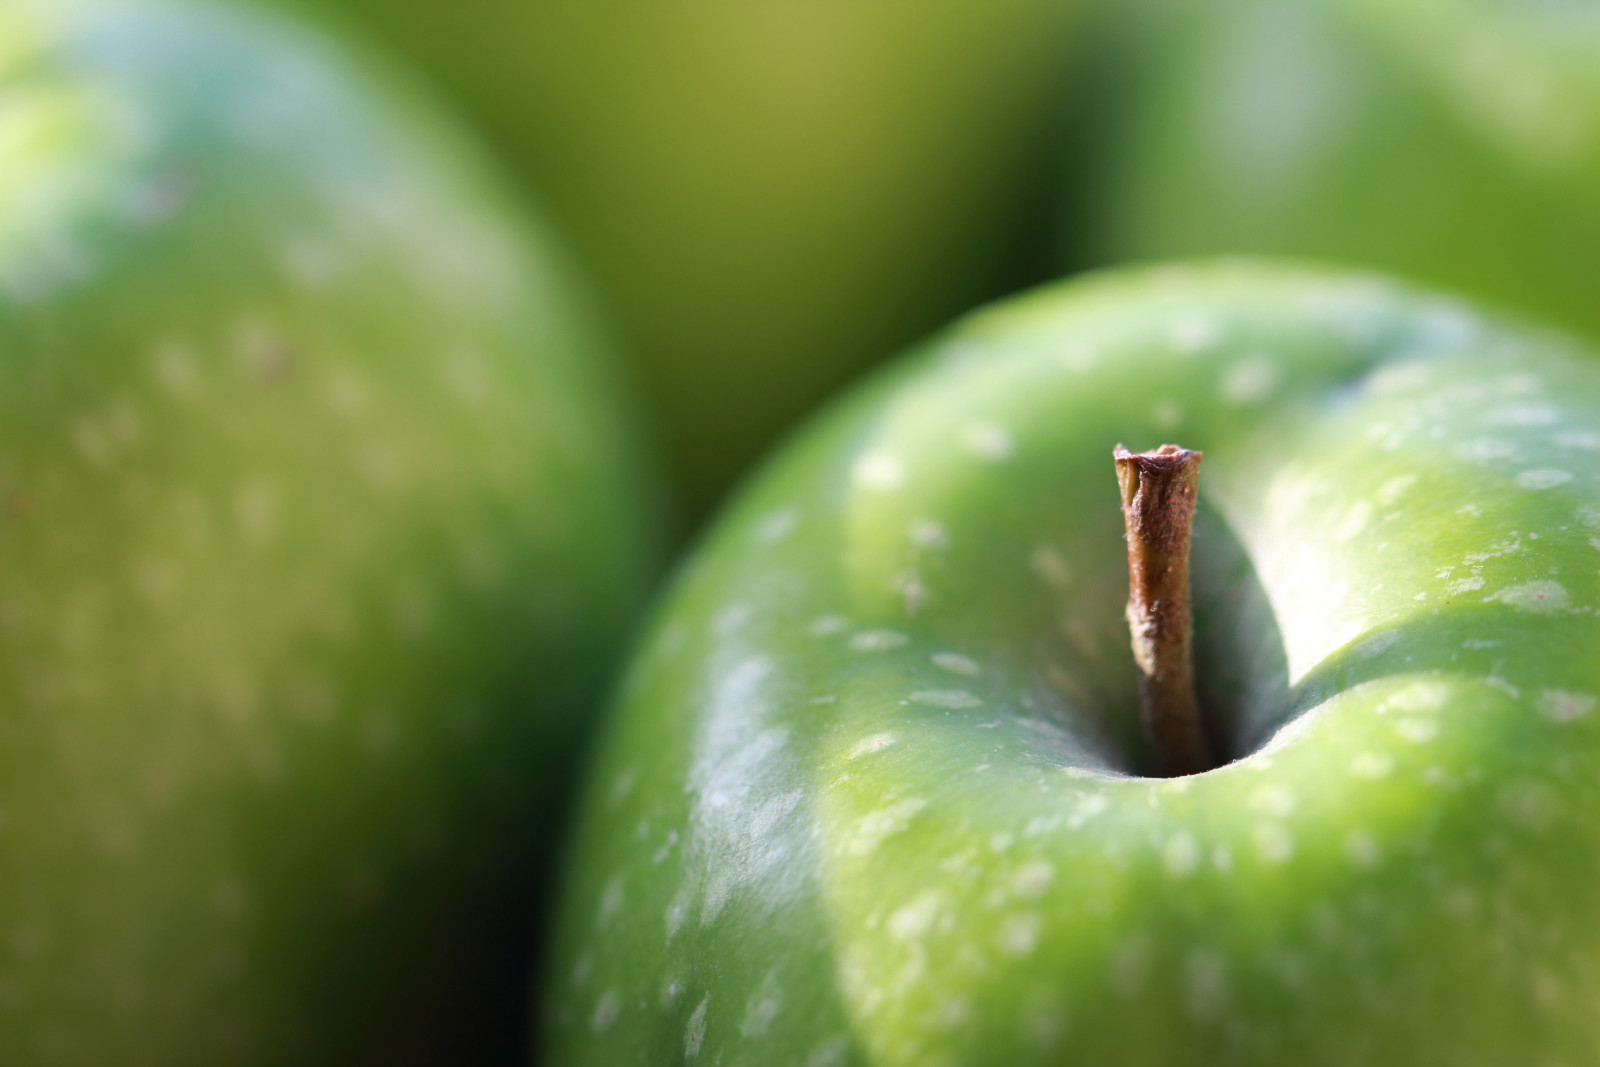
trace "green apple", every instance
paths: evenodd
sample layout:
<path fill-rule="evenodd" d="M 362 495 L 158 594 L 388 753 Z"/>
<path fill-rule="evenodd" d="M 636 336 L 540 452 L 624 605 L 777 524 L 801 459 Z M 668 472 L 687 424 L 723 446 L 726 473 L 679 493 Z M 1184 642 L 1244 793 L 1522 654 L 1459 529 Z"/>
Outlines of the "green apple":
<path fill-rule="evenodd" d="M 1576 342 L 1375 278 L 1257 262 L 1221 262 L 1088 277 L 973 316 L 842 404 L 790 446 L 717 525 L 663 606 L 614 711 L 575 835 L 548 1008 L 548 1051 L 558 1065 L 680 1062 L 797 1065 L 1587 1064 L 1600 1037 L 1600 899 L 1589 892 L 1600 865 L 1600 660 L 1600 368 Z M 1186 777 L 1149 777 L 1125 608 L 1129 581 L 1112 447 L 1165 441 L 1204 450 L 1192 567 L 1198 688 L 1221 765 Z"/>
<path fill-rule="evenodd" d="M 5 0 L 0 12 L 0 1061 L 10 1066 L 466 1062 L 520 1043 L 532 901 L 552 791 L 648 576 L 655 525 L 608 351 L 562 262 L 472 145 L 406 82 L 282 20 L 215 5 Z"/>
<path fill-rule="evenodd" d="M 1078 0 L 693 0 L 659 3 L 480 0 L 322 0 L 383 35 L 453 92 L 549 201 L 612 305 L 655 409 L 678 483 L 692 511 L 702 512 L 778 432 L 864 368 L 977 302 L 1015 287 L 1019 250 L 1038 243 L 1034 222 L 1046 209 L 1049 136 L 1081 4 Z"/>
<path fill-rule="evenodd" d="M 1389 269 L 1477 295 L 1600 337 L 1600 87 L 1600 5 L 1504 0 L 1222 0 L 1201 4 L 1156 0 L 1113 10 L 1121 44 L 1108 45 L 1099 144 L 1078 150 L 1099 160 L 1093 178 L 1082 181 L 1066 255 L 1081 263 L 1086 245 L 1103 261 L 1236 252 L 1311 255 Z"/>

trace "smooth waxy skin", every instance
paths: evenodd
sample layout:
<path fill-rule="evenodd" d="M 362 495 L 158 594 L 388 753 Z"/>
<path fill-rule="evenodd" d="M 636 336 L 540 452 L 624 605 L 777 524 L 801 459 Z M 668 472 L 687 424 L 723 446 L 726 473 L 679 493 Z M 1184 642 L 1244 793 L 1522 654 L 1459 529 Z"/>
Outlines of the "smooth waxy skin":
<path fill-rule="evenodd" d="M 531 910 L 550 791 L 647 574 L 651 525 L 608 359 L 557 261 L 466 143 L 418 95 L 325 41 L 266 18 L 205 6 L 0 4 L 0 1055 L 8 1066 L 464 1062 L 521 1045 Z"/>
<path fill-rule="evenodd" d="M 1110 102 L 1090 156 L 1100 161 L 1079 202 L 1063 253 L 1074 263 L 1084 262 L 1086 246 L 1099 261 L 1242 252 L 1310 255 L 1401 272 L 1525 311 L 1600 338 L 1600 302 L 1593 297 L 1600 272 L 1600 7 L 1583 3 L 1524 3 L 1517 0 L 1325 0 L 1288 4 L 1264 0 L 1228 0 L 1200 5 L 1159 1 L 1116 8 L 1117 42 L 1103 45 L 1108 80 L 1096 98 Z"/>
<path fill-rule="evenodd" d="M 979 313 L 837 409 L 778 458 L 702 548 L 661 613 L 620 700 L 577 829 L 547 1025 L 552 1063 L 895 1064 L 1578 1064 L 1592 1057 L 1600 983 L 1597 798 L 1600 566 L 1600 373 L 1575 344 L 1372 279 L 1275 266 L 1228 263 L 1093 277 Z M 1124 606 L 1128 579 L 1110 448 L 1176 439 L 1206 453 L 1193 560 L 1200 692 L 1235 763 L 1186 779 L 1146 778 Z"/>
<path fill-rule="evenodd" d="M 703 0 L 642 4 L 616 0 L 320 0 L 394 44 L 464 105 L 553 208 L 625 332 L 683 499 L 699 519 L 782 431 L 866 368 L 978 303 L 1042 275 L 1018 269 L 1018 259 L 1050 255 L 1033 247 L 1040 210 L 1048 210 L 1049 133 L 1073 68 L 1080 3 L 1055 0 Z"/>

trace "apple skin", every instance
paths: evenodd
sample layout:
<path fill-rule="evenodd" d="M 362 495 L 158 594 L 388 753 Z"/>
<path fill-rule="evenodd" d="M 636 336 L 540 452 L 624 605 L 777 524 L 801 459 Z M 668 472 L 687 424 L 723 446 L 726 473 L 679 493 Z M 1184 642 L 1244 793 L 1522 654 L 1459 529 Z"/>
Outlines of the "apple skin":
<path fill-rule="evenodd" d="M 546 1016 L 549 1063 L 910 1064 L 1587 1064 L 1600 1032 L 1600 900 L 1586 890 L 1598 871 L 1600 624 L 1600 370 L 1577 342 L 1376 278 L 1266 262 L 1217 262 L 1086 277 L 978 312 L 851 396 L 789 444 L 715 527 L 660 610 L 614 709 L 575 831 Z M 1188 779 L 1147 778 L 1124 610 L 1127 574 L 1112 445 L 1175 442 L 1205 451 L 1193 567 L 1199 689 L 1231 763 Z"/>
<path fill-rule="evenodd" d="M 524 1043 L 529 940 L 555 790 L 650 576 L 659 524 L 609 350 L 564 263 L 473 145 L 406 81 L 283 19 L 212 4 L 48 3 L 0 5 L 0 636 L 0 1061 L 8 1065 L 381 1063 L 511 1061 Z"/>
<path fill-rule="evenodd" d="M 1398 272 L 1495 302 L 1600 338 L 1600 302 L 1593 299 L 1600 255 L 1600 9 L 1584 4 L 1330 0 L 1285 4 L 1264 0 L 1228 0 L 1200 5 L 1159 1 L 1118 7 L 1100 53 L 1098 139 L 1078 147 L 1097 162 L 1092 176 L 1077 183 L 1064 256 L 1073 263 L 1098 262 L 1234 253 L 1312 256 Z"/>
<path fill-rule="evenodd" d="M 1051 136 L 1072 70 L 1081 4 L 1075 0 L 826 0 L 777 4 L 706 0 L 661 4 L 481 0 L 325 0 L 328 7 L 385 38 L 451 91 L 552 208 L 610 304 L 658 421 L 675 480 L 692 518 L 702 516 L 780 432 L 866 368 L 976 304 L 1044 276 L 1050 249 L 1042 248 L 1036 219 L 1050 213 Z"/>

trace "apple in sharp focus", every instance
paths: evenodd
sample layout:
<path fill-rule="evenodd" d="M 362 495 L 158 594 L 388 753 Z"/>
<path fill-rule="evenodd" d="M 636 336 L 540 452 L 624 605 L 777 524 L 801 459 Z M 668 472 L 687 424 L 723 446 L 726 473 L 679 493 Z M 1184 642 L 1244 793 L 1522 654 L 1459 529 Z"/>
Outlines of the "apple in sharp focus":
<path fill-rule="evenodd" d="M 1600 7 L 1582 3 L 1514 3 L 1503 0 L 1324 0 L 1287 4 L 1264 0 L 1227 0 L 1197 5 L 1161 1 L 1119 7 L 1108 21 L 1117 28 L 1103 45 L 1098 138 L 1079 146 L 1082 156 L 1100 160 L 1076 187 L 1065 257 L 1103 261 L 1207 254 L 1266 253 L 1324 257 L 1399 272 L 1516 308 L 1600 339 L 1600 194 Z"/>
<path fill-rule="evenodd" d="M 779 432 L 864 368 L 969 307 L 1035 277 L 1018 259 L 1040 258 L 1033 222 L 1047 207 L 1049 130 L 1071 74 L 1081 4 L 1075 0 L 813 0 L 801 4 L 703 0 L 665 4 L 398 0 L 324 0 L 325 4 L 384 36 L 455 95 L 552 205 L 612 306 L 657 413 L 676 479 L 696 515 L 703 513 Z"/>
<path fill-rule="evenodd" d="M 978 312 L 851 396 L 790 444 L 715 528 L 676 583 L 615 707 L 576 829 L 546 1019 L 549 1062 L 568 1067 L 635 1062 L 928 1065 L 1586 1064 L 1600 1038 L 1600 900 L 1589 890 L 1600 868 L 1600 618 L 1600 368 L 1577 341 L 1383 279 L 1265 261 L 1216 261 L 1090 276 Z M 1128 623 L 1129 572 L 1112 450 L 1120 441 L 1144 450 L 1165 441 L 1204 451 L 1192 561 L 1196 678 L 1216 766 L 1184 777 L 1159 777 L 1140 729 Z"/>
<path fill-rule="evenodd" d="M 532 902 L 552 792 L 649 573 L 654 517 L 606 346 L 547 239 L 465 137 L 408 83 L 319 35 L 233 5 L 10 1 L 0 8 L 0 1060 L 11 1066 L 466 1062 L 520 1046 Z"/>

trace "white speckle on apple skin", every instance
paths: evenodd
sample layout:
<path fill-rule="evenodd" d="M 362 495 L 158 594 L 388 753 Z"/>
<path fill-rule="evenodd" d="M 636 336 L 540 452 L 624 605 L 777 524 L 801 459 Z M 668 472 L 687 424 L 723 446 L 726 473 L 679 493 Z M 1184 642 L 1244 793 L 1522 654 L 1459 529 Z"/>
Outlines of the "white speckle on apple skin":
<path fill-rule="evenodd" d="M 1077 829 L 1109 810 L 1111 801 L 1103 794 L 1093 793 L 1084 796 L 1080 799 L 1067 823 L 1068 829 Z"/>
<path fill-rule="evenodd" d="M 632 793 L 637 781 L 637 773 L 631 768 L 618 773 L 613 780 L 609 793 L 609 803 L 611 807 L 617 807 Z"/>
<path fill-rule="evenodd" d="M 909 639 L 905 634 L 889 630 L 876 629 L 860 631 L 851 637 L 849 644 L 851 649 L 860 652 L 871 652 L 891 650 L 901 647 L 908 643 Z"/>
<path fill-rule="evenodd" d="M 1480 564 L 1491 559 L 1517 554 L 1526 551 L 1516 531 L 1511 531 L 1506 537 L 1492 545 L 1482 552 L 1470 553 L 1463 557 L 1463 563 L 1470 566 Z"/>
<path fill-rule="evenodd" d="M 1163 849 L 1162 854 L 1164 867 L 1168 875 L 1176 879 L 1184 879 L 1195 873 L 1199 866 L 1200 856 L 1198 846 L 1190 835 L 1180 833 L 1169 839 Z"/>
<path fill-rule="evenodd" d="M 1351 506 L 1348 511 L 1335 527 L 1335 538 L 1341 542 L 1350 542 L 1368 527 L 1374 514 L 1374 509 L 1371 503 L 1365 500 L 1357 500 Z"/>
<path fill-rule="evenodd" d="M 909 697 L 910 702 L 920 706 L 955 710 L 981 707 L 984 703 L 979 697 L 965 690 L 949 689 L 947 690 L 931 690 L 912 692 Z"/>
<path fill-rule="evenodd" d="M 963 446 L 973 453 L 991 462 L 1000 462 L 1010 458 L 1015 452 L 1015 442 L 1009 432 L 994 422 L 975 422 L 964 427 L 960 436 Z"/>
<path fill-rule="evenodd" d="M 1593 712 L 1597 704 L 1596 695 L 1551 689 L 1544 689 L 1537 699 L 1537 706 L 1541 715 L 1549 721 L 1557 723 L 1567 723 L 1586 716 Z"/>
<path fill-rule="evenodd" d="M 941 549 L 949 546 L 949 533 L 942 524 L 934 520 L 924 519 L 913 523 L 909 531 L 912 542 L 921 548 L 932 549 Z"/>
<path fill-rule="evenodd" d="M 953 674 L 973 678 L 980 676 L 982 672 L 980 664 L 971 658 L 954 652 L 939 652 L 931 655 L 930 660 L 934 665 Z"/>
<path fill-rule="evenodd" d="M 1483 464 L 1512 457 L 1517 453 L 1517 446 L 1512 442 L 1501 438 L 1479 437 L 1462 442 L 1456 449 L 1456 453 L 1463 458 Z"/>
<path fill-rule="evenodd" d="M 913 574 L 904 577 L 900 582 L 900 591 L 903 599 L 905 612 L 908 617 L 914 617 L 919 613 L 923 606 L 927 596 L 927 590 L 919 575 Z"/>
<path fill-rule="evenodd" d="M 1394 729 L 1396 734 L 1412 744 L 1422 744 L 1430 742 L 1437 737 L 1439 730 L 1437 723 L 1431 720 L 1414 718 L 1403 718 L 1396 722 Z"/>
<path fill-rule="evenodd" d="M 595 1033 L 604 1033 L 614 1024 L 621 1010 L 621 1004 L 620 999 L 615 991 L 608 990 L 599 997 L 591 1018 L 591 1026 Z"/>
<path fill-rule="evenodd" d="M 1374 498 L 1380 507 L 1391 507 L 1398 503 L 1412 488 L 1418 482 L 1418 477 L 1412 473 L 1394 477 L 1386 481 L 1375 491 Z"/>
<path fill-rule="evenodd" d="M 1168 335 L 1174 349 L 1185 355 L 1194 355 L 1211 349 L 1221 342 L 1225 334 L 1224 324 L 1218 319 L 1206 315 L 1190 313 L 1176 318 L 1169 328 Z"/>
<path fill-rule="evenodd" d="M 1290 791 L 1279 786 L 1261 786 L 1252 793 L 1249 804 L 1252 809 L 1263 814 L 1279 818 L 1285 817 L 1292 813 L 1296 806 L 1296 799 Z"/>
<path fill-rule="evenodd" d="M 747 1002 L 745 1014 L 740 1026 L 740 1033 L 747 1038 L 759 1038 L 765 1036 L 781 1010 L 783 995 L 777 979 L 777 970 L 771 969 Z"/>
<path fill-rule="evenodd" d="M 972 1006 L 970 1000 L 964 997 L 949 997 L 941 1002 L 932 1020 L 935 1025 L 942 1029 L 953 1030 L 965 1025 L 972 1018 Z"/>
<path fill-rule="evenodd" d="M 603 929 L 613 919 L 624 903 L 624 889 L 621 877 L 617 876 L 609 880 L 603 889 L 596 912 L 595 925 L 596 929 Z"/>
<path fill-rule="evenodd" d="M 817 617 L 811 624 L 807 631 L 814 637 L 827 637 L 841 632 L 849 628 L 850 622 L 841 615 L 829 614 Z"/>
<path fill-rule="evenodd" d="M 1018 867 L 1011 877 L 1009 883 L 1011 892 L 1019 898 L 1030 900 L 1041 899 L 1055 879 L 1056 873 L 1054 866 L 1050 862 L 1043 860 L 1032 860 Z"/>
<path fill-rule="evenodd" d="M 665 910 L 664 917 L 667 940 L 669 941 L 677 934 L 688 914 L 690 899 L 692 895 L 689 889 L 685 887 L 679 891 Z"/>
<path fill-rule="evenodd" d="M 174 337 L 158 342 L 151 355 L 151 366 L 153 375 L 169 396 L 179 399 L 188 399 L 195 393 L 199 378 L 198 362 L 189 342 Z"/>
<path fill-rule="evenodd" d="M 804 799 L 803 790 L 783 787 L 789 780 L 782 772 L 793 762 L 788 729 L 770 724 L 778 708 L 765 689 L 776 668 L 769 656 L 749 656 L 732 664 L 709 697 L 696 737 L 697 758 L 688 771 L 687 787 L 691 798 L 692 840 L 696 849 L 710 849 L 726 859 L 703 870 L 701 923 L 711 923 L 734 893 L 776 875 L 785 853 L 779 841 L 783 830 Z"/>
<path fill-rule="evenodd" d="M 886 839 L 906 830 L 916 815 L 927 806 L 927 801 L 921 798 L 908 798 L 890 804 L 884 808 L 866 815 L 858 820 L 846 846 L 849 853 L 856 855 L 865 855 L 874 852 Z"/>
<path fill-rule="evenodd" d="M 768 514 L 758 521 L 755 528 L 755 539 L 760 543 L 766 545 L 774 545 L 783 541 L 798 527 L 800 517 L 797 509 L 787 508 Z"/>
<path fill-rule="evenodd" d="M 1357 755 L 1351 762 L 1350 773 L 1357 777 L 1371 779 L 1380 779 L 1389 775 L 1393 768 L 1393 760 L 1389 755 L 1369 752 Z"/>
<path fill-rule="evenodd" d="M 882 732 L 864 738 L 846 752 L 845 759 L 852 762 L 865 756 L 877 753 L 893 744 L 895 740 L 894 736 L 888 732 Z"/>
<path fill-rule="evenodd" d="M 1515 480 L 1519 488 L 1534 490 L 1544 490 L 1556 487 L 1571 481 L 1574 476 L 1569 472 L 1561 469 L 1545 468 L 1524 471 L 1518 474 Z"/>
<path fill-rule="evenodd" d="M 585 951 L 577 960 L 570 975 L 571 984 L 578 988 L 587 984 L 589 978 L 593 971 L 594 959 L 592 952 Z"/>
<path fill-rule="evenodd" d="M 684 1055 L 687 1060 L 697 1058 L 702 1048 L 707 1026 L 706 1019 L 710 997 L 709 993 L 703 997 L 686 1023 L 684 1037 Z"/>
<path fill-rule="evenodd" d="M 1551 614 L 1564 610 L 1568 605 L 1569 597 L 1568 590 L 1558 582 L 1546 580 L 1537 580 L 1508 587 L 1484 598 L 1484 603 L 1499 602 L 1520 611 L 1535 614 Z"/>
<path fill-rule="evenodd" d="M 944 903 L 942 895 L 935 891 L 927 891 L 917 896 L 911 901 L 890 913 L 886 923 L 886 929 L 892 939 L 902 942 L 919 941 L 933 929 L 940 916 Z"/>
<path fill-rule="evenodd" d="M 850 1041 L 844 1036 L 834 1036 L 825 1041 L 815 1049 L 805 1062 L 804 1067 L 837 1067 L 845 1062 L 850 1048 Z"/>
<path fill-rule="evenodd" d="M 1560 413 L 1553 405 L 1539 403 L 1527 403 L 1513 406 L 1492 414 L 1489 420 L 1492 424 L 1507 427 L 1541 427 L 1553 425 L 1560 421 Z"/>
<path fill-rule="evenodd" d="M 1039 916 L 1031 912 L 1008 917 L 1002 924 L 998 940 L 1001 951 L 1008 955 L 1020 957 L 1031 954 L 1037 946 L 1041 923 Z"/>
<path fill-rule="evenodd" d="M 673 830 L 668 833 L 665 841 L 652 854 L 652 865 L 659 866 L 665 862 L 679 841 L 679 835 L 677 830 Z"/>
<path fill-rule="evenodd" d="M 1446 684 L 1433 680 L 1420 680 L 1411 683 L 1389 695 L 1382 705 L 1382 709 L 1406 713 L 1432 713 L 1443 709 L 1448 704 L 1450 689 Z"/>
<path fill-rule="evenodd" d="M 1571 449 L 1578 449 L 1588 451 L 1600 451 L 1600 435 L 1590 431 L 1570 430 L 1557 433 L 1554 438 L 1559 447 Z"/>
<path fill-rule="evenodd" d="M 1043 580 L 1047 586 L 1059 592 L 1066 592 L 1071 586 L 1071 571 L 1059 553 L 1049 546 L 1038 546 L 1029 558 L 1028 563 L 1033 572 Z"/>
<path fill-rule="evenodd" d="M 1255 826 L 1252 836 L 1258 858 L 1264 863 L 1275 866 L 1284 864 L 1292 858 L 1295 850 L 1295 844 L 1293 836 L 1282 824 L 1274 822 L 1262 822 Z"/>
<path fill-rule="evenodd" d="M 1267 357 L 1256 357 L 1233 364 L 1225 371 L 1219 390 L 1221 398 L 1228 404 L 1240 406 L 1257 404 L 1267 399 L 1277 388 L 1280 372 L 1275 361 Z"/>
<path fill-rule="evenodd" d="M 1353 831 L 1345 839 L 1344 848 L 1345 854 L 1352 864 L 1363 869 L 1370 869 L 1378 865 L 1381 857 L 1378 846 L 1370 835 L 1361 831 Z"/>

